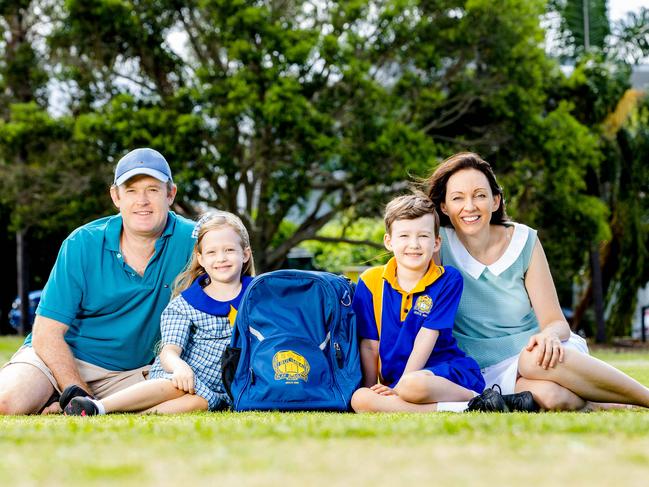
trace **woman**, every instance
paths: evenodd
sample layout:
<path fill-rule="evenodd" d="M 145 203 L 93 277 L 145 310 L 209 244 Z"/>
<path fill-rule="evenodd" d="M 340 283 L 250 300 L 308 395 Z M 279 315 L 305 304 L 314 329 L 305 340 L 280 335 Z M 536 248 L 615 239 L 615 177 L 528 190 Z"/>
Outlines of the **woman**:
<path fill-rule="evenodd" d="M 649 407 L 649 389 L 613 367 L 589 355 L 585 341 L 572 332 L 562 313 L 545 254 L 534 230 L 524 225 L 511 222 L 505 212 L 503 193 L 489 164 L 474 153 L 459 153 L 444 161 L 426 181 L 429 196 L 440 210 L 442 245 L 440 255 L 442 264 L 457 267 L 463 273 L 464 289 L 456 319 L 455 335 L 461 347 L 478 361 L 487 385 L 499 384 L 503 395 L 530 390 L 538 404 L 545 410 L 581 410 L 599 406 L 589 402 L 630 404 Z M 498 393 L 488 388 L 481 398 L 488 401 Z"/>

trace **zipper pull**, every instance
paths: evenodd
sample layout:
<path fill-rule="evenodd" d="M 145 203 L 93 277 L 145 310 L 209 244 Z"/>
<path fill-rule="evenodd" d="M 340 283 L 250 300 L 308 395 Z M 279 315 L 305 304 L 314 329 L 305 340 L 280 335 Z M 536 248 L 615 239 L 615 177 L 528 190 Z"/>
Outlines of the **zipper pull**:
<path fill-rule="evenodd" d="M 334 342 L 335 356 L 337 363 L 339 368 L 343 368 L 343 357 L 342 352 L 340 346 L 337 342 Z"/>
<path fill-rule="evenodd" d="M 255 384 L 255 376 L 254 371 L 251 367 L 250 370 L 250 384 L 253 385 Z"/>

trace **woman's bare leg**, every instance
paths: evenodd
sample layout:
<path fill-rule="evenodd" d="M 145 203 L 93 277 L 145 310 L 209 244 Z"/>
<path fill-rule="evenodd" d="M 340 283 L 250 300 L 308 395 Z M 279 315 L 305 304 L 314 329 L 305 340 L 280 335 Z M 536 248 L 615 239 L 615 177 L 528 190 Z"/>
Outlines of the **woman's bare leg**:
<path fill-rule="evenodd" d="M 606 363 L 591 356 L 569 349 L 564 349 L 564 361 L 553 368 L 544 369 L 537 364 L 536 351 L 522 351 L 519 360 L 519 372 L 523 378 L 531 380 L 541 380 L 550 381 L 560 385 L 586 400 L 595 402 L 631 404 L 649 407 L 649 389 L 634 379 Z"/>
<path fill-rule="evenodd" d="M 543 380 L 531 380 L 521 377 L 516 381 L 515 392 L 530 391 L 541 408 L 545 410 L 564 411 L 578 411 L 584 409 L 588 403 L 571 391 L 554 382 Z"/>

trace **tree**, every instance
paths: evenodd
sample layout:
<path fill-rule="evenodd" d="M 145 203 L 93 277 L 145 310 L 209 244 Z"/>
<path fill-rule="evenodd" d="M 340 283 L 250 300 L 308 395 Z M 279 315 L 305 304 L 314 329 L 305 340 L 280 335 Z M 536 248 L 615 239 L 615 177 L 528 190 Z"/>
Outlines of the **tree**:
<path fill-rule="evenodd" d="M 649 197 L 646 192 L 649 185 L 649 170 L 647 163 L 649 156 L 649 97 L 637 95 L 628 112 L 628 118 L 615 134 L 609 148 L 610 160 L 616 160 L 617 171 L 608 178 L 616 193 L 612 198 L 613 213 L 611 223 L 613 234 L 604 256 L 604 276 L 607 281 L 607 301 L 610 306 L 609 329 L 618 336 L 628 334 L 637 297 L 637 290 L 649 281 Z"/>
<path fill-rule="evenodd" d="M 638 12 L 629 12 L 625 18 L 617 22 L 613 25 L 613 39 L 610 48 L 612 58 L 622 60 L 633 65 L 638 64 L 649 55 L 649 9 L 645 8 L 641 8 Z"/>
<path fill-rule="evenodd" d="M 407 40 L 400 65 L 412 65 L 411 74 L 399 80 L 397 86 L 408 105 L 412 122 L 423 129 L 448 154 L 461 150 L 475 150 L 491 162 L 504 185 L 509 212 L 517 219 L 538 228 L 563 302 L 570 302 L 573 279 L 582 268 L 584 249 L 596 235 L 608 235 L 606 206 L 590 194 L 584 181 L 599 165 L 601 158 L 598 136 L 579 118 L 579 108 L 569 96 L 557 96 L 557 87 L 567 83 L 557 63 L 546 55 L 541 44 L 544 36 L 539 19 L 545 7 L 544 2 L 490 1 L 456 2 L 453 16 L 439 15 L 439 4 L 427 4 L 429 8 L 416 16 L 415 24 L 400 23 L 400 36 Z M 575 229 L 568 234 L 566 228 Z"/>
<path fill-rule="evenodd" d="M 327 3 L 314 9 L 311 2 L 270 2 L 214 1 L 191 2 L 178 9 L 173 2 L 93 2 L 69 2 L 69 15 L 55 38 L 60 60 L 66 62 L 65 50 L 80 49 L 94 74 L 79 77 L 93 82 L 78 87 L 78 99 L 85 99 L 102 78 L 113 90 L 124 66 L 137 65 L 136 73 L 129 75 L 132 105 L 141 114 L 153 112 L 170 123 L 161 131 L 138 124 L 139 135 L 158 133 L 177 171 L 182 205 L 187 211 L 200 202 L 239 213 L 251 230 L 258 266 L 263 270 L 279 267 L 292 247 L 311 237 L 338 213 L 380 194 L 387 194 L 408 171 L 430 166 L 434 145 L 421 133 L 399 119 L 402 105 L 377 78 L 373 38 L 366 32 L 371 6 L 368 2 Z M 156 63 L 155 59 L 176 59 L 160 35 L 172 24 L 187 34 L 186 57 L 182 69 L 172 62 Z M 121 121 L 114 102 L 99 110 L 111 118 L 113 136 L 100 140 L 126 141 L 126 126 L 132 131 L 139 120 L 126 110 Z M 279 227 L 287 217 L 296 223 L 293 233 L 283 236 Z M 153 33 L 139 46 L 144 31 Z M 103 124 L 102 133 L 111 133 L 110 124 Z M 126 22 L 132 32 L 123 34 Z M 163 73 L 146 68 L 153 65 Z"/>
<path fill-rule="evenodd" d="M 564 51 L 564 55 L 570 59 L 574 59 L 582 53 L 587 52 L 593 48 L 602 50 L 606 47 L 611 28 L 608 17 L 608 0 L 551 0 L 549 4 L 551 9 L 555 10 L 560 16 L 560 34 L 559 39 Z"/>
<path fill-rule="evenodd" d="M 629 89 L 601 125 L 602 134 L 601 139 L 603 160 L 595 176 L 596 187 L 593 191 L 607 204 L 609 211 L 608 223 L 611 230 L 609 237 L 600 240 L 602 277 L 602 284 L 607 311 L 607 332 L 609 336 L 628 335 L 638 288 L 644 286 L 649 279 L 649 261 L 647 253 L 649 238 L 649 206 L 645 189 L 649 186 L 649 173 L 646 168 L 646 159 L 648 155 L 649 113 L 646 96 Z M 576 308 L 576 319 L 581 320 L 585 310 L 593 298 L 593 281 L 587 278 L 585 290 Z"/>
<path fill-rule="evenodd" d="M 128 140 L 155 140 L 161 150 L 168 150 L 182 188 L 182 207 L 190 213 L 198 202 L 238 212 L 250 228 L 260 269 L 279 267 L 292 247 L 313 237 L 343 210 L 354 216 L 373 215 L 395 190 L 404 190 L 407 175 L 425 175 L 437 159 L 459 149 L 474 149 L 490 157 L 501 174 L 512 172 L 516 161 L 535 151 L 521 137 L 544 116 L 547 86 L 551 83 L 554 66 L 542 50 L 543 33 L 537 20 L 544 7 L 542 1 L 399 1 L 289 2 L 197 1 L 184 3 L 135 1 L 115 3 L 97 0 L 71 3 L 61 29 L 53 37 L 59 60 L 67 66 L 75 53 L 77 78 L 74 100 L 115 99 L 115 90 L 129 92 L 136 116 L 109 103 L 99 110 L 110 124 L 97 120 L 93 127 L 113 141 L 112 154 Z M 163 39 L 168 30 L 184 34 L 187 44 L 175 53 Z M 152 128 L 139 124 L 146 112 Z M 281 227 L 287 219 L 295 224 Z"/>
<path fill-rule="evenodd" d="M 251 231 L 258 265 L 262 271 L 279 267 L 292 247 L 314 238 L 353 241 L 371 238 L 344 222 L 368 215 L 373 217 L 395 192 L 406 190 L 408 178 L 426 175 L 437 161 L 459 150 L 476 150 L 488 159 L 506 184 L 510 213 L 539 228 L 563 297 L 568 294 L 591 240 L 611 235 L 605 201 L 595 190 L 607 158 L 598 126 L 610 110 L 620 87 L 609 80 L 606 65 L 596 60 L 578 67 L 567 81 L 555 61 L 545 55 L 539 18 L 545 7 L 543 0 L 346 0 L 341 2 L 210 0 L 122 0 L 50 0 L 45 9 L 29 11 L 50 27 L 33 52 L 43 74 L 65 95 L 55 117 L 24 106 L 6 112 L 5 121 L 14 127 L 21 115 L 37 128 L 59 123 L 70 139 L 69 163 L 53 153 L 56 137 L 45 129 L 41 162 L 46 156 L 65 169 L 85 161 L 89 189 L 110 182 L 111 165 L 131 147 L 146 145 L 161 150 L 169 159 L 180 191 L 176 209 L 191 216 L 210 205 L 239 213 Z M 47 108 L 46 90 L 38 88 L 34 100 L 41 109 Z"/>
<path fill-rule="evenodd" d="M 0 102 L 0 117 L 6 119 L 9 115 L 9 106 L 13 103 L 44 103 L 44 95 L 47 76 L 42 68 L 40 57 L 32 44 L 36 35 L 34 27 L 36 19 L 31 0 L 23 0 L 15 2 L 0 2 L 0 31 L 4 42 L 0 42 L 2 57 L 0 64 Z M 27 227 L 19 225 L 13 225 L 16 237 L 17 283 L 18 293 L 21 300 L 21 330 L 23 334 L 28 328 L 27 318 L 29 314 L 28 288 L 29 279 L 26 246 Z M 18 173 L 22 172 L 26 156 L 25 152 L 19 148 L 12 161 L 4 160 L 5 166 L 11 163 Z"/>
<path fill-rule="evenodd" d="M 577 36 L 568 40 L 576 66 L 572 76 L 554 93 L 557 98 L 573 100 L 575 116 L 599 138 L 599 162 L 588 171 L 586 181 L 587 193 L 601 200 L 609 210 L 605 225 L 610 230 L 596 234 L 591 247 L 591 270 L 582 274 L 586 289 L 576 304 L 574 326 L 588 327 L 581 318 L 592 301 L 599 310 L 607 309 L 607 324 L 600 317 L 597 332 L 598 341 L 602 341 L 607 337 L 628 333 L 637 289 L 646 282 L 645 258 L 646 250 L 646 218 L 643 186 L 649 185 L 646 172 L 637 166 L 635 152 L 643 158 L 642 145 L 635 136 L 644 133 L 642 116 L 634 116 L 639 97 L 629 89 L 631 68 L 630 64 L 647 55 L 649 32 L 646 27 L 647 12 L 644 8 L 637 14 L 629 14 L 626 20 L 614 24 L 606 40 L 594 47 L 583 44 L 584 40 Z M 600 7 L 597 22 L 602 25 L 609 22 L 604 9 Z M 564 24 L 570 21 L 564 8 Z"/>
<path fill-rule="evenodd" d="M 344 216 L 328 223 L 315 238 L 301 245 L 312 253 L 317 267 L 333 272 L 342 273 L 346 268 L 378 265 L 387 262 L 390 255 L 383 246 L 384 225 L 382 220 L 370 218 L 351 219 Z"/>
<path fill-rule="evenodd" d="M 75 141 L 75 120 L 70 117 L 54 117 L 47 111 L 50 106 L 49 86 L 54 68 L 48 61 L 47 40 L 47 26 L 56 20 L 52 15 L 56 10 L 57 1 L 23 1 L 0 2 L 0 30 L 2 34 L 0 44 L 0 158 L 0 203 L 9 211 L 8 228 L 16 235 L 17 273 L 17 284 L 22 316 L 28 317 L 30 273 L 30 260 L 40 261 L 40 256 L 30 259 L 28 242 L 41 241 L 69 230 L 90 218 L 106 211 L 108 200 L 99 196 L 106 187 L 107 177 L 90 164 L 92 160 Z M 43 277 L 50 269 L 40 269 L 37 277 Z M 29 331 L 23 319 L 22 333 Z M 50 253 L 55 251 L 55 247 L 50 246 Z M 33 251 L 42 246 L 33 245 Z"/>

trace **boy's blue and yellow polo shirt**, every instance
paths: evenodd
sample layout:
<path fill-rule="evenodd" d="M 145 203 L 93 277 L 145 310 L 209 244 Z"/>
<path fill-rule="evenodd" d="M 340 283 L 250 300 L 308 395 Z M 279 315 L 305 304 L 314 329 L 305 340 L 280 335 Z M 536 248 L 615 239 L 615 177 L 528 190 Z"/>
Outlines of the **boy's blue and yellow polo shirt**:
<path fill-rule="evenodd" d="M 456 313 L 463 287 L 462 275 L 455 268 L 438 266 L 432 261 L 426 274 L 410 292 L 403 291 L 398 283 L 396 274 L 397 266 L 394 256 L 386 265 L 369 269 L 361 275 L 355 294 L 353 306 L 356 313 L 359 338 L 364 339 L 379 340 L 379 350 L 382 382 L 387 385 L 392 385 L 400 379 L 414 345 L 415 338 L 422 327 L 439 331 L 439 336 L 432 352 L 424 368 L 433 367 L 437 364 L 466 356 L 458 347 L 452 333 Z M 380 308 L 375 311 L 372 289 L 380 289 L 382 285 L 382 300 Z M 380 315 L 382 320 L 378 325 L 375 316 Z"/>
<path fill-rule="evenodd" d="M 36 313 L 69 326 L 64 339 L 76 358 L 112 371 L 131 370 L 150 364 L 155 355 L 155 344 L 160 338 L 160 317 L 170 298 L 174 279 L 184 268 L 192 254 L 195 241 L 192 236 L 194 222 L 169 212 L 165 228 L 155 243 L 155 251 L 141 277 L 125 262 L 120 249 L 122 218 L 119 214 L 93 221 L 73 231 L 63 243 L 43 293 Z M 25 341 L 25 345 L 31 345 L 31 334 Z"/>

